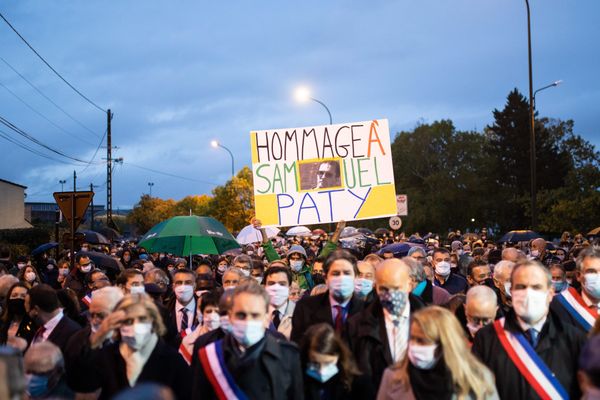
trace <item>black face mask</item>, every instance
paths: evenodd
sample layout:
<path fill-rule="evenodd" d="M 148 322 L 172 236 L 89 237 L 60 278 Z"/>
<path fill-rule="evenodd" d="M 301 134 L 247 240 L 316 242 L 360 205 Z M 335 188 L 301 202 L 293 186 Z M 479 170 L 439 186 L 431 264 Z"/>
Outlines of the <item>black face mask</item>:
<path fill-rule="evenodd" d="M 14 315 L 25 315 L 24 299 L 9 299 L 8 302 L 8 311 Z"/>
<path fill-rule="evenodd" d="M 323 275 L 324 274 L 317 273 L 311 274 L 313 282 L 315 286 L 319 284 L 323 284 L 325 283 L 325 279 Z"/>

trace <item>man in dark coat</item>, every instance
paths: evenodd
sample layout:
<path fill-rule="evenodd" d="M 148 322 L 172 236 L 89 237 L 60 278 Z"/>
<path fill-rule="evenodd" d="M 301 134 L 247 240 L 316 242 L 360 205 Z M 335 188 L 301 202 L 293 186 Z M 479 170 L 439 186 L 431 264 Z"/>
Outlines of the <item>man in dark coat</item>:
<path fill-rule="evenodd" d="M 357 260 L 352 254 L 345 250 L 336 250 L 328 256 L 323 266 L 329 291 L 318 295 L 301 298 L 296 305 L 292 319 L 291 341 L 299 343 L 308 327 L 320 323 L 329 323 L 340 335 L 345 336 L 348 319 L 364 309 L 364 302 L 354 295 L 354 278 L 358 275 Z"/>
<path fill-rule="evenodd" d="M 362 373 L 369 377 L 375 392 L 378 389 L 384 370 L 391 365 L 403 359 L 406 353 L 410 328 L 410 313 L 425 307 L 425 303 L 419 298 L 410 293 L 412 284 L 410 277 L 411 263 L 418 263 L 413 258 L 408 257 L 401 259 L 388 259 L 378 265 L 375 276 L 375 288 L 377 296 L 373 303 L 349 320 L 348 334 L 351 348 Z"/>
<path fill-rule="evenodd" d="M 511 288 L 513 308 L 503 320 L 496 321 L 495 324 L 505 323 L 503 328 L 491 324 L 480 329 L 474 338 L 473 353 L 495 374 L 497 390 L 501 399 L 536 399 L 540 396 L 512 361 L 499 338 L 496 329 L 502 329 L 511 334 L 521 334 L 526 338 L 535 352 L 548 368 L 564 389 L 570 398 L 580 398 L 580 392 L 576 378 L 578 357 L 585 340 L 583 333 L 573 326 L 562 321 L 549 311 L 549 305 L 553 295 L 550 272 L 538 262 L 532 261 L 516 265 L 511 276 Z"/>
<path fill-rule="evenodd" d="M 251 399 L 303 399 L 302 372 L 298 350 L 294 344 L 286 341 L 281 341 L 265 333 L 269 318 L 268 311 L 269 297 L 264 288 L 254 282 L 247 282 L 235 288 L 233 296 L 233 305 L 229 313 L 231 329 L 224 338 L 208 345 L 198 351 L 200 358 L 200 368 L 195 368 L 193 378 L 193 398 L 216 399 L 220 387 L 208 355 L 213 351 L 223 356 L 218 358 L 219 370 L 230 377 L 231 385 Z"/>

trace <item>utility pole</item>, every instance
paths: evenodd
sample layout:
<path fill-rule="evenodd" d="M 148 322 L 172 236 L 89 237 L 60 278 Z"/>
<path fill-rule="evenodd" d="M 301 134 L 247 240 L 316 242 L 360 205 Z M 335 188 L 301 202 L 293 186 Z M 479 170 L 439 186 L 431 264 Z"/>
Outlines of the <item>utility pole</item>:
<path fill-rule="evenodd" d="M 111 129 L 111 122 L 113 114 L 109 108 L 107 111 L 107 196 L 106 225 L 116 230 L 116 226 L 113 220 L 112 215 L 112 152 Z"/>
<path fill-rule="evenodd" d="M 90 226 L 90 230 L 94 231 L 94 199 L 93 201 L 94 195 L 94 187 L 93 183 L 90 183 L 90 191 L 92 192 L 91 203 L 91 212 L 90 210 L 91 217 Z"/>

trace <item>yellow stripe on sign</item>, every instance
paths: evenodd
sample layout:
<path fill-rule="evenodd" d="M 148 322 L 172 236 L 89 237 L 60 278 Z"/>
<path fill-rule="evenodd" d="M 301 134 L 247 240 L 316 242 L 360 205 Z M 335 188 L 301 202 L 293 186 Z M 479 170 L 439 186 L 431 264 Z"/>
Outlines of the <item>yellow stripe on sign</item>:
<path fill-rule="evenodd" d="M 394 183 L 385 185 L 376 186 L 372 187 L 368 197 L 366 200 L 357 216 L 358 219 L 363 219 L 370 218 L 375 216 L 396 215 L 397 211 L 396 196 Z"/>
<path fill-rule="evenodd" d="M 255 199 L 256 217 L 261 220 L 262 225 L 279 225 L 278 217 L 277 194 L 265 194 L 263 195 L 255 194 Z"/>
<path fill-rule="evenodd" d="M 252 163 L 254 164 L 258 162 L 258 156 L 256 144 L 256 132 L 250 132 L 251 147 L 251 151 Z"/>

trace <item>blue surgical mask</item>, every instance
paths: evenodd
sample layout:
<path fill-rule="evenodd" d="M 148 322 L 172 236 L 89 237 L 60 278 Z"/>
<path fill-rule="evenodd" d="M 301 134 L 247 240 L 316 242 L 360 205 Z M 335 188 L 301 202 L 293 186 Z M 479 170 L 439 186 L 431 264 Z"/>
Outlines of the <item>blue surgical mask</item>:
<path fill-rule="evenodd" d="M 321 365 L 314 363 L 308 363 L 306 371 L 306 374 L 311 377 L 322 383 L 326 382 L 334 376 L 340 371 L 335 363 Z"/>
<path fill-rule="evenodd" d="M 553 288 L 554 286 L 555 293 L 558 293 L 564 290 L 568 285 L 566 281 L 559 281 L 557 282 L 552 282 Z"/>
<path fill-rule="evenodd" d="M 290 262 L 290 266 L 293 271 L 295 272 L 299 272 L 302 268 L 304 264 L 304 261 L 302 260 L 291 260 Z"/>
<path fill-rule="evenodd" d="M 354 291 L 355 293 L 363 297 L 368 295 L 372 291 L 373 287 L 373 281 L 368 279 L 362 278 L 356 278 L 354 281 L 354 286 L 355 284 Z"/>
<path fill-rule="evenodd" d="M 594 273 L 585 273 L 584 276 L 584 282 L 583 286 L 585 290 L 593 297 L 597 299 L 600 298 L 600 274 Z"/>
<path fill-rule="evenodd" d="M 28 383 L 27 386 L 27 391 L 30 396 L 34 398 L 43 396 L 48 391 L 48 387 L 49 375 L 44 375 L 32 374 L 27 376 Z"/>
<path fill-rule="evenodd" d="M 352 294 L 354 290 L 354 277 L 346 275 L 340 276 L 335 276 L 328 279 L 328 287 L 334 298 L 348 299 Z"/>

